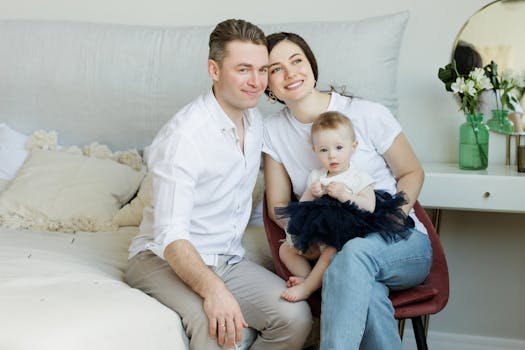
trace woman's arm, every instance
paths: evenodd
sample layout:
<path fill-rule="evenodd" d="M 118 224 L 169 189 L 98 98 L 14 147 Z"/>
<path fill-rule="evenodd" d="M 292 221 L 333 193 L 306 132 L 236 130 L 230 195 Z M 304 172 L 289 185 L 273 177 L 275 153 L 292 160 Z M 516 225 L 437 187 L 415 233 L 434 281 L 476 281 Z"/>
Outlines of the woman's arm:
<path fill-rule="evenodd" d="M 383 155 L 383 156 L 394 175 L 397 182 L 397 192 L 402 191 L 406 194 L 408 202 L 403 208 L 404 212 L 408 214 L 417 199 L 424 181 L 424 171 L 406 137 L 402 132 L 396 138 L 391 146 Z"/>
<path fill-rule="evenodd" d="M 292 193 L 292 186 L 287 172 L 282 164 L 272 159 L 268 154 L 264 154 L 264 168 L 265 188 L 267 203 L 268 215 L 275 223 L 283 229 L 286 227 L 286 220 L 276 218 L 275 213 L 275 207 L 286 207 L 290 201 Z"/>

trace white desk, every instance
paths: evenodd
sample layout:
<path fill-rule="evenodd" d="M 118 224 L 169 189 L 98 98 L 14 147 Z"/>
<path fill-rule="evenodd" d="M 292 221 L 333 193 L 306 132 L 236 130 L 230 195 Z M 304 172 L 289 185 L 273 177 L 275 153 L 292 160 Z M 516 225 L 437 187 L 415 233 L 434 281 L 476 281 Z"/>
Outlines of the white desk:
<path fill-rule="evenodd" d="M 422 163 L 426 175 L 424 184 L 419 197 L 420 202 L 425 208 L 483 211 L 490 211 L 514 213 L 525 213 L 525 173 L 518 173 L 516 165 L 509 166 L 497 164 L 491 165 L 485 170 L 476 171 L 466 170 L 460 170 L 457 163 Z"/>

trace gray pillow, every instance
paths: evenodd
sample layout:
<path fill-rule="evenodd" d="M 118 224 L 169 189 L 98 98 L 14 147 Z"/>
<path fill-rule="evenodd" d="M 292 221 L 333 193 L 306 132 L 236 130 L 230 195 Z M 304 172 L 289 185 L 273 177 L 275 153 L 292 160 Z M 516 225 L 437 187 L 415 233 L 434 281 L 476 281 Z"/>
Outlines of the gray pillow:
<path fill-rule="evenodd" d="M 260 27 L 268 34 L 281 31 L 293 32 L 302 36 L 312 48 L 317 60 L 319 71 L 319 78 L 317 86 L 320 90 L 328 90 L 333 86 L 349 94 L 381 103 L 387 107 L 396 115 L 398 106 L 397 93 L 397 82 L 398 58 L 403 35 L 409 16 L 408 12 L 401 12 L 395 14 L 353 21 L 335 22 L 320 22 L 264 25 Z M 260 108 L 266 113 L 276 108 L 261 100 Z"/>

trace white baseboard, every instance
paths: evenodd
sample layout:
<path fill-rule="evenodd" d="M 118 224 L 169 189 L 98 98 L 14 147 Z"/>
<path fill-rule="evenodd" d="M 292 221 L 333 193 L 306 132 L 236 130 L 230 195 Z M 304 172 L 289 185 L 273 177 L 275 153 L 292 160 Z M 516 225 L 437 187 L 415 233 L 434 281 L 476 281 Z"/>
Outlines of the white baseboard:
<path fill-rule="evenodd" d="M 478 336 L 439 332 L 429 332 L 427 339 L 429 350 L 525 350 L 525 340 L 510 339 L 506 338 L 501 338 Z M 416 350 L 417 348 L 415 342 L 413 330 L 411 329 L 409 323 L 405 330 L 403 340 L 403 350 Z"/>

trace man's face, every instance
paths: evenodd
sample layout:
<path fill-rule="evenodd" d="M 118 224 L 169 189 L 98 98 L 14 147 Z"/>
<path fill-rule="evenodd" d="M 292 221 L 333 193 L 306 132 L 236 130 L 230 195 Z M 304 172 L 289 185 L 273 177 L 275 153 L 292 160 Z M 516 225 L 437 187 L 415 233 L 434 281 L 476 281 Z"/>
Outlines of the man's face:
<path fill-rule="evenodd" d="M 255 107 L 260 96 L 266 88 L 268 79 L 267 75 L 268 57 L 267 46 L 235 40 L 227 44 L 226 49 L 226 54 L 220 65 L 213 60 L 209 60 L 209 72 L 214 82 L 214 93 L 217 100 L 226 113 L 231 117 L 238 115 L 248 108 Z"/>

